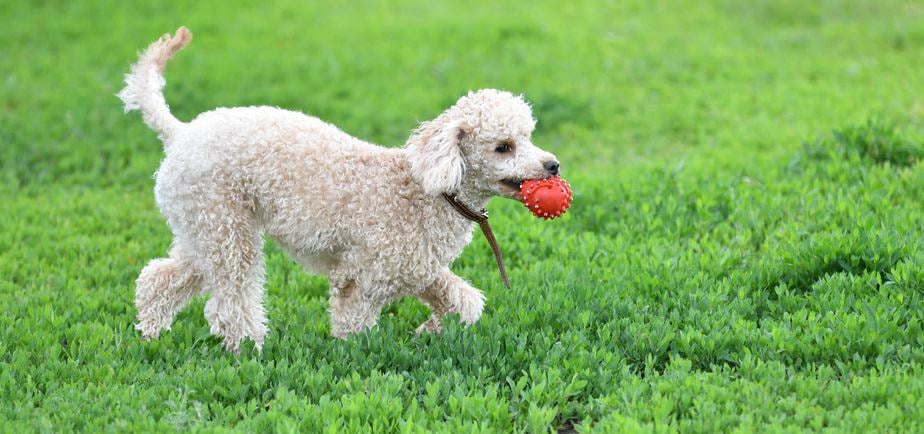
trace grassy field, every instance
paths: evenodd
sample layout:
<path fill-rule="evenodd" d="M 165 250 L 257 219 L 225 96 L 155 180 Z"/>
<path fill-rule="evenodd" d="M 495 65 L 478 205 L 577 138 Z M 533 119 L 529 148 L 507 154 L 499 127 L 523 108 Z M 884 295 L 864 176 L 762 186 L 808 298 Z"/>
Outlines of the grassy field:
<path fill-rule="evenodd" d="M 924 431 L 924 4 L 910 1 L 737 1 L 509 2 L 339 2 L 208 2 L 14 1 L 0 3 L 0 432 L 213 430 L 298 432 L 565 431 L 625 432 Z M 497 199 L 489 207 L 514 288 L 503 288 L 486 243 L 478 236 L 452 268 L 486 292 L 489 301 L 482 321 L 468 330 L 450 318 L 441 337 L 412 334 L 428 311 L 413 299 L 392 304 L 374 330 L 344 342 L 329 337 L 325 278 L 307 275 L 271 243 L 267 245 L 270 334 L 261 355 L 249 343 L 239 357 L 228 353 L 209 334 L 200 299 L 179 315 L 171 332 L 145 344 L 134 330 L 133 282 L 148 259 L 164 256 L 171 236 L 154 203 L 152 175 L 162 157 L 161 145 L 136 114 L 124 115 L 115 94 L 138 49 L 182 24 L 191 28 L 196 39 L 169 67 L 166 97 L 178 117 L 185 120 L 216 106 L 267 104 L 310 112 L 376 144 L 399 147 L 418 121 L 430 119 L 469 89 L 498 87 L 527 95 L 539 120 L 534 142 L 558 154 L 576 195 L 567 217 L 550 223 L 536 220 L 518 203 Z"/>

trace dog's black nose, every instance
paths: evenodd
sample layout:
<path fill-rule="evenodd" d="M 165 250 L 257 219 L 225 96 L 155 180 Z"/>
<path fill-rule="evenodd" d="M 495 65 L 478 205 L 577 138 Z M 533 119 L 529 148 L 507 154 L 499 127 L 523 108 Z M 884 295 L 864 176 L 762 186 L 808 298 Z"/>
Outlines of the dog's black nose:
<path fill-rule="evenodd" d="M 559 174 L 559 168 L 560 166 L 559 162 L 554 160 L 550 160 L 550 161 L 545 162 L 543 166 L 550 174 L 554 176 Z"/>

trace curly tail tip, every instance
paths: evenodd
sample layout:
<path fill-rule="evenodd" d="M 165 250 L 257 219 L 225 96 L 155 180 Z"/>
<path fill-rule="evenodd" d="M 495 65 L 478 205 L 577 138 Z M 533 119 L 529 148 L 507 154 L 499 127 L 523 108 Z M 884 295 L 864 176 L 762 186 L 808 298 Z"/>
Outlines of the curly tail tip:
<path fill-rule="evenodd" d="M 146 124 L 158 133 L 162 140 L 166 139 L 183 124 L 172 115 L 162 93 L 165 82 L 163 74 L 166 64 L 173 56 L 177 52 L 184 48 L 192 40 L 192 33 L 185 27 L 179 27 L 173 36 L 166 34 L 158 40 L 151 44 L 140 56 L 138 62 L 133 65 L 129 73 L 125 77 L 126 86 L 116 95 L 124 102 L 124 111 L 140 110 Z"/>

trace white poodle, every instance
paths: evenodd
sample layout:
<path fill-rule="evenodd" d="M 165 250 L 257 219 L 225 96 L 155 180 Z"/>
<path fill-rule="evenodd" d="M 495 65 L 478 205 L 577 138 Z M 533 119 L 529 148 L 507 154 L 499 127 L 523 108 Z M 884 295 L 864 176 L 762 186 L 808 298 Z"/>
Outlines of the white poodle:
<path fill-rule="evenodd" d="M 479 210 L 495 195 L 516 199 L 522 180 L 545 178 L 558 172 L 557 158 L 533 145 L 530 138 L 536 122 L 523 98 L 496 89 L 471 92 L 433 120 L 419 125 L 402 149 L 381 148 L 350 136 L 332 125 L 300 113 L 269 107 L 222 108 L 202 114 L 187 124 L 173 117 L 161 92 L 165 84 L 162 74 L 167 60 L 191 41 L 191 32 L 182 27 L 149 46 L 126 77 L 126 86 L 119 94 L 127 111 L 140 110 L 146 123 L 160 135 L 166 155 L 156 175 L 155 199 L 175 235 L 168 257 L 149 262 L 136 281 L 137 328 L 149 339 L 170 328 L 175 313 L 197 294 L 211 291 L 204 312 L 213 334 L 222 337 L 228 350 L 237 351 L 246 336 L 260 349 L 265 336 L 263 233 L 270 235 L 291 256 L 309 270 L 329 276 L 331 335 L 342 338 L 375 325 L 384 304 L 406 294 L 415 296 L 432 308 L 431 317 L 417 330 L 439 333 L 441 317 L 456 312 L 467 326 L 481 318 L 484 294 L 450 271 L 449 266 L 471 240 L 473 225 L 442 196 L 447 193 L 471 209 Z"/>

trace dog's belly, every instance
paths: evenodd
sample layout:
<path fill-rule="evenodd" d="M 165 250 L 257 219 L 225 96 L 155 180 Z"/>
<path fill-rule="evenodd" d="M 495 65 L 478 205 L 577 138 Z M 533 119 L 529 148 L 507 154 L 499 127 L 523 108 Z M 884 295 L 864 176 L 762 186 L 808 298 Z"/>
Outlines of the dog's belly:
<path fill-rule="evenodd" d="M 338 247 L 337 237 L 333 233 L 321 231 L 306 233 L 289 232 L 285 233 L 276 233 L 270 228 L 266 231 L 289 256 L 313 274 L 320 275 L 328 275 L 331 269 L 339 263 L 339 257 L 342 249 Z"/>
<path fill-rule="evenodd" d="M 315 275 L 324 276 L 329 276 L 331 270 L 335 268 L 339 262 L 338 256 L 327 254 L 320 254 L 290 253 L 291 257 L 308 272 Z"/>

